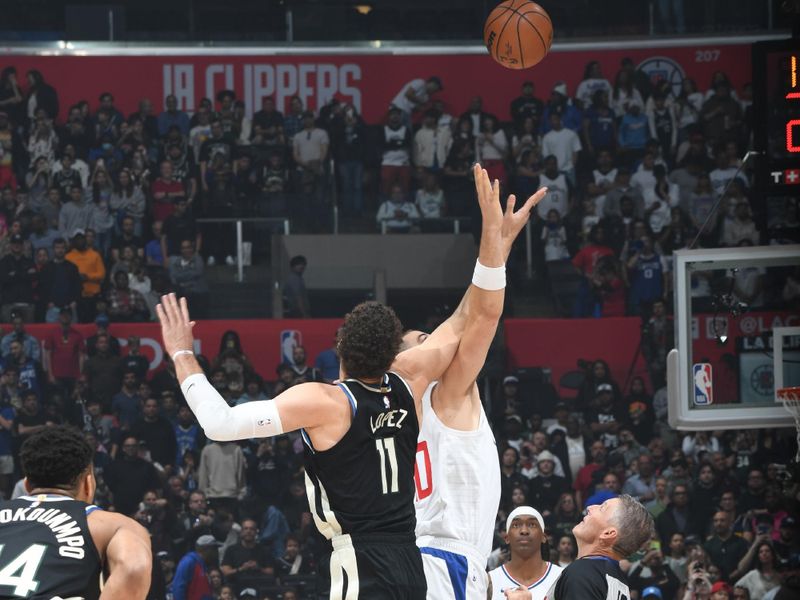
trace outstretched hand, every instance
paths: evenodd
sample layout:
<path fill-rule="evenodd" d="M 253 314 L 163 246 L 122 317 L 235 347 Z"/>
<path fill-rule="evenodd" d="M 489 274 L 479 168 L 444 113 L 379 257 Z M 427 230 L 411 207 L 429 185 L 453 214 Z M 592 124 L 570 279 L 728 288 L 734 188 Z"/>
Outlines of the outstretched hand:
<path fill-rule="evenodd" d="M 476 163 L 473 169 L 477 193 L 483 221 L 484 230 L 499 230 L 501 236 L 504 259 L 508 258 L 514 241 L 526 224 L 534 207 L 544 198 L 548 191 L 546 187 L 540 189 L 526 200 L 521 208 L 515 212 L 516 198 L 512 193 L 507 200 L 505 214 L 502 210 L 500 202 L 500 184 L 498 180 L 491 182 L 486 170 Z"/>
<path fill-rule="evenodd" d="M 194 340 L 192 330 L 195 322 L 190 320 L 187 302 L 185 297 L 178 300 L 174 292 L 161 297 L 161 303 L 156 306 L 157 315 L 160 322 L 163 341 L 167 356 L 172 357 L 178 350 L 192 350 Z"/>
<path fill-rule="evenodd" d="M 502 229 L 503 221 L 503 214 L 500 202 L 500 185 L 498 179 L 491 183 L 487 171 L 477 162 L 473 167 L 473 172 L 478 200 L 482 218 L 484 230 L 489 230 L 498 231 Z"/>

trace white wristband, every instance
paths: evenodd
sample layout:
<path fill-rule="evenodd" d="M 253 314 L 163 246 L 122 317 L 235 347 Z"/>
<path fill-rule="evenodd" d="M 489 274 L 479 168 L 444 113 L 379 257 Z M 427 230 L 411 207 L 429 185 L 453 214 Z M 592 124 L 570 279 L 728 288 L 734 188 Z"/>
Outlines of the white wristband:
<path fill-rule="evenodd" d="M 172 354 L 171 358 L 173 362 L 175 361 L 176 357 L 180 356 L 181 355 L 194 355 L 194 352 L 191 350 L 179 350 Z"/>
<path fill-rule="evenodd" d="M 497 291 L 506 288 L 506 270 L 504 265 L 499 267 L 486 267 L 476 260 L 476 264 L 472 279 L 472 284 L 479 288 L 489 291 Z"/>

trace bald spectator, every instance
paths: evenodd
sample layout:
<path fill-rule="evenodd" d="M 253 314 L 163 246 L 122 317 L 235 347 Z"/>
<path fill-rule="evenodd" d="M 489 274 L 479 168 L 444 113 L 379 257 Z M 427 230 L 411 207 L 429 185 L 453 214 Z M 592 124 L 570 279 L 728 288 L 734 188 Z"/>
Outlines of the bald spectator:
<path fill-rule="evenodd" d="M 104 407 L 110 407 L 112 398 L 119 388 L 122 379 L 121 364 L 121 359 L 110 351 L 109 335 L 99 335 L 96 344 L 96 353 L 85 362 L 83 370 L 87 377 L 91 394 L 102 402 Z"/>
<path fill-rule="evenodd" d="M 113 505 L 115 510 L 126 515 L 132 515 L 137 511 L 140 501 L 147 490 L 160 489 L 162 488 L 156 469 L 151 463 L 139 457 L 140 442 L 136 437 L 128 435 L 123 438 L 122 449 L 113 462 L 104 469 L 104 479 L 113 495 Z"/>
<path fill-rule="evenodd" d="M 153 462 L 157 463 L 166 468 L 171 467 L 176 459 L 177 445 L 175 433 L 173 426 L 167 419 L 159 414 L 159 402 L 154 398 L 148 398 L 143 402 L 141 418 L 136 421 L 131 428 L 131 434 L 141 441 L 144 441 L 149 450 Z"/>
<path fill-rule="evenodd" d="M 656 480 L 654 467 L 652 459 L 650 455 L 646 453 L 639 456 L 637 461 L 638 471 L 627 479 L 623 488 L 623 492 L 630 495 L 639 501 L 644 504 L 656 498 Z"/>
<path fill-rule="evenodd" d="M 718 567 L 720 571 L 721 578 L 727 580 L 732 572 L 736 570 L 739 562 L 747 552 L 749 547 L 744 539 L 733 534 L 731 518 L 727 512 L 719 511 L 713 516 L 713 535 L 705 542 L 704 547 L 710 558 L 712 563 Z"/>

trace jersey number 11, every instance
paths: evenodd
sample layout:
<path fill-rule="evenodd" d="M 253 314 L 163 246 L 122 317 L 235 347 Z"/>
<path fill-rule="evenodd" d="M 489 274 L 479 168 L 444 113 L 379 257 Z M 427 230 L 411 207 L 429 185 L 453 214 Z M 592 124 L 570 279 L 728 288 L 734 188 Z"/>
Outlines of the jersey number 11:
<path fill-rule="evenodd" d="M 375 440 L 377 450 L 380 462 L 382 490 L 383 494 L 396 493 L 399 491 L 398 478 L 398 466 L 395 446 L 395 442 L 393 438 L 384 438 Z M 387 468 L 389 472 L 387 475 Z"/>

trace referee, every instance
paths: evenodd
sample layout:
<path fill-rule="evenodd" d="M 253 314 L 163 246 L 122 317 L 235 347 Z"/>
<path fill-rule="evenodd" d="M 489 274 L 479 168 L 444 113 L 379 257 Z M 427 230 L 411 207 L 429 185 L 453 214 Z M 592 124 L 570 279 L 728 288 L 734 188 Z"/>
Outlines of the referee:
<path fill-rule="evenodd" d="M 546 595 L 546 600 L 626 600 L 631 598 L 625 576 L 619 565 L 620 560 L 633 554 L 653 535 L 654 527 L 653 518 L 642 504 L 628 494 L 606 500 L 600 505 L 589 506 L 585 518 L 572 529 L 578 545 L 578 559 L 567 567 Z"/>

